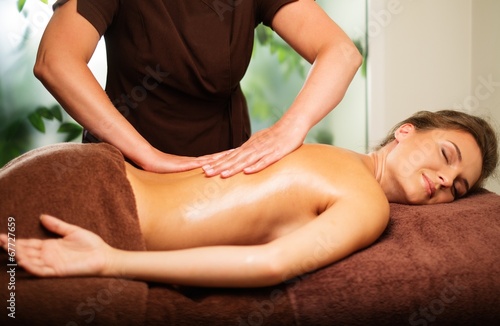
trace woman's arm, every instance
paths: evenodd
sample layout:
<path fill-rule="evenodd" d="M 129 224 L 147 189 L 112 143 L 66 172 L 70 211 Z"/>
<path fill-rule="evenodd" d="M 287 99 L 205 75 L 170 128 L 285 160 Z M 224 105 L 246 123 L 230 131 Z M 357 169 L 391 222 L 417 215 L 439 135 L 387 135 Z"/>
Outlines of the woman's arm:
<path fill-rule="evenodd" d="M 217 162 L 204 167 L 205 171 L 209 176 L 221 173 L 225 177 L 233 175 L 243 170 L 247 173 L 257 172 L 280 159 L 301 145 L 310 129 L 338 105 L 362 62 L 362 58 L 356 47 L 350 39 L 334 21 L 312 0 L 300 0 L 284 6 L 278 11 L 272 22 L 273 29 L 304 58 L 311 63 L 312 67 L 302 89 L 288 110 L 276 124 L 269 128 L 254 134 L 245 144 Z"/>
<path fill-rule="evenodd" d="M 209 287 L 261 287 L 275 285 L 303 274 L 308 273 L 333 263 L 371 244 L 381 235 L 387 224 L 389 215 L 389 207 L 384 197 L 379 201 L 375 200 L 360 209 L 358 199 L 339 202 L 312 221 L 292 232 L 267 244 L 251 246 L 214 246 L 170 251 L 144 252 L 118 251 L 109 262 L 102 275 L 117 277 L 133 278 L 173 284 Z"/>
<path fill-rule="evenodd" d="M 96 29 L 76 11 L 77 0 L 72 0 L 57 8 L 46 29 L 40 43 L 34 70 L 36 76 L 74 119 L 99 138 L 115 146 L 126 156 L 145 169 L 155 172 L 169 172 L 187 170 L 201 166 L 206 160 L 179 157 L 162 153 L 151 146 L 115 108 L 87 65 L 94 52 L 100 38 Z"/>
<path fill-rule="evenodd" d="M 63 237 L 55 239 L 16 239 L 16 260 L 17 264 L 36 276 L 47 277 L 96 276 L 129 278 L 173 284 L 201 286 L 250 287 L 279 283 L 278 275 L 274 270 L 271 258 L 272 253 L 267 250 L 267 246 L 219 246 L 167 251 L 126 251 L 113 248 L 105 243 L 99 236 L 94 233 L 51 216 L 41 215 L 41 222 L 46 229 Z M 0 234 L 0 244 L 7 252 L 9 244 L 6 234 Z"/>
<path fill-rule="evenodd" d="M 337 261 L 375 241 L 386 227 L 388 219 L 388 203 L 374 200 L 360 209 L 356 199 L 337 203 L 311 222 L 291 233 L 264 245 L 244 246 L 216 246 L 167 251 L 124 251 L 110 247 L 99 237 L 91 232 L 49 216 L 43 216 L 42 223 L 47 229 L 64 237 L 59 239 L 17 239 L 16 244 L 16 257 L 18 264 L 31 273 L 41 277 L 94 276 L 117 277 L 182 285 L 216 287 L 255 287 L 275 285 L 294 277 L 317 269 Z M 8 246 L 6 234 L 1 234 L 0 241 L 6 251 Z"/>

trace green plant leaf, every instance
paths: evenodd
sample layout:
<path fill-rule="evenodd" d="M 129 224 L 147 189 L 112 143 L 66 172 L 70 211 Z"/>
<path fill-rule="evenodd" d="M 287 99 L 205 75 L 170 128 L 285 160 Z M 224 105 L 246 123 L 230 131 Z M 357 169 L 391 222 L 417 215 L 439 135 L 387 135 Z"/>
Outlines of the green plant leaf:
<path fill-rule="evenodd" d="M 52 120 L 54 119 L 54 115 L 53 115 L 52 111 L 45 107 L 38 107 L 35 112 L 41 117 L 46 119 L 48 120 Z"/>
<path fill-rule="evenodd" d="M 326 129 L 322 129 L 318 130 L 314 138 L 317 143 L 332 145 L 334 140 L 334 139 L 333 135 L 331 131 Z"/>
<path fill-rule="evenodd" d="M 76 130 L 80 131 L 83 128 L 77 124 L 70 122 L 66 122 L 61 124 L 57 131 L 59 133 L 65 133 L 70 132 Z"/>
<path fill-rule="evenodd" d="M 61 109 L 60 105 L 56 104 L 50 108 L 50 110 L 54 118 L 56 119 L 60 122 L 62 122 L 63 118 Z"/>
<path fill-rule="evenodd" d="M 24 6 L 26 2 L 26 0 L 18 0 L 17 3 L 18 11 L 21 12 L 24 7 Z"/>
<path fill-rule="evenodd" d="M 45 133 L 45 125 L 41 116 L 35 112 L 32 113 L 28 115 L 28 117 L 29 120 L 33 127 L 34 127 L 39 131 L 43 133 Z"/>
<path fill-rule="evenodd" d="M 83 128 L 79 125 L 75 123 L 70 122 L 66 122 L 61 124 L 57 131 L 59 133 L 66 133 L 67 135 L 65 139 L 66 142 L 73 140 L 79 136 L 82 132 Z"/>
<path fill-rule="evenodd" d="M 42 3 L 47 4 L 48 4 L 48 0 L 40 0 Z"/>
<path fill-rule="evenodd" d="M 264 25 L 259 25 L 257 29 L 256 27 L 256 33 L 257 39 L 260 44 L 264 45 L 269 42 L 269 41 L 272 36 L 267 32 L 266 27 L 262 26 Z"/>

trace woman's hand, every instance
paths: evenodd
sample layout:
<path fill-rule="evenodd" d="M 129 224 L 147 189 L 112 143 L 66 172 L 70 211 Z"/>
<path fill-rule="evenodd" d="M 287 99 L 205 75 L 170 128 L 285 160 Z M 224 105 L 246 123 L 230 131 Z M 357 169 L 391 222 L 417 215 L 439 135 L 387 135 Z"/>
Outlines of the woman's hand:
<path fill-rule="evenodd" d="M 220 175 L 225 178 L 232 176 L 242 171 L 248 174 L 259 172 L 274 163 L 301 146 L 307 133 L 308 128 L 304 126 L 291 127 L 291 123 L 287 124 L 282 120 L 273 126 L 255 133 L 248 141 L 238 148 L 218 154 L 211 157 L 211 162 L 203 166 L 206 175 L 211 176 Z"/>
<path fill-rule="evenodd" d="M 48 215 L 41 215 L 41 222 L 48 230 L 62 236 L 62 238 L 41 240 L 42 239 L 16 239 L 16 260 L 19 265 L 29 272 L 37 276 L 46 277 L 87 276 L 93 276 L 102 275 L 106 265 L 110 260 L 112 248 L 108 245 L 98 236 L 91 232 Z M 5 250 L 8 250 L 8 240 L 6 234 L 0 234 L 0 243 Z"/>

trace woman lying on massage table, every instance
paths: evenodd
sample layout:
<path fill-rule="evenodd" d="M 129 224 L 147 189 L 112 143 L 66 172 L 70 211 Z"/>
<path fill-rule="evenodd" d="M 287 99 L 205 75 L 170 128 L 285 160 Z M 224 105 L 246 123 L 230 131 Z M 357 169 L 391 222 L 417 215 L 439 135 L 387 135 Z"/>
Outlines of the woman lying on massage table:
<path fill-rule="evenodd" d="M 87 276 L 120 277 L 183 285 L 229 287 L 251 287 L 272 285 L 335 262 L 373 243 L 386 228 L 389 218 L 389 202 L 412 204 L 429 204 L 451 202 L 478 187 L 494 170 L 498 161 L 497 142 L 493 129 L 482 119 L 454 111 L 441 111 L 436 113 L 420 112 L 397 125 L 379 149 L 366 155 L 326 145 L 304 145 L 280 161 L 257 174 L 239 174 L 227 179 L 206 177 L 201 169 L 171 174 L 155 174 L 137 169 L 126 163 L 126 174 L 135 195 L 140 226 L 149 251 L 124 251 L 110 247 L 96 234 L 48 215 L 42 215 L 41 222 L 47 229 L 63 237 L 45 240 L 33 239 L 16 241 L 16 257 L 18 264 L 34 275 L 45 277 Z M 2 246 L 7 250 L 7 236 L 1 234 Z"/>

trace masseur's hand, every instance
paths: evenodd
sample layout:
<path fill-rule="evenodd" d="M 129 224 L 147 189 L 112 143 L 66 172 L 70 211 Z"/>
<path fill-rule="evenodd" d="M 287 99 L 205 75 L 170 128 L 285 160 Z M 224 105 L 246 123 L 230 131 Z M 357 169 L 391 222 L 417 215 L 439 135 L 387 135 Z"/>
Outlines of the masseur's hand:
<path fill-rule="evenodd" d="M 16 239 L 16 260 L 19 265 L 29 272 L 37 276 L 48 277 L 79 276 L 90 276 L 101 275 L 113 249 L 103 241 L 100 237 L 93 233 L 74 225 L 69 224 L 57 218 L 42 214 L 41 219 L 42 224 L 50 231 L 62 236 L 63 238 L 42 240 L 38 239 Z M 7 252 L 8 248 L 8 240 L 6 234 L 0 234 L 0 244 Z"/>
<path fill-rule="evenodd" d="M 248 174 L 259 172 L 274 163 L 301 146 L 307 133 L 308 127 L 296 126 L 292 127 L 291 124 L 286 124 L 281 121 L 269 128 L 260 131 L 251 136 L 251 138 L 240 147 L 220 154 L 216 157 L 212 157 L 212 162 L 203 166 L 206 175 L 211 176 L 220 175 L 225 178 L 232 176 L 242 171 Z"/>
<path fill-rule="evenodd" d="M 138 159 L 134 162 L 145 170 L 148 171 L 158 173 L 163 173 L 180 172 L 190 170 L 201 167 L 212 162 L 220 157 L 226 155 L 223 153 L 215 154 L 197 157 L 179 156 L 168 154 L 151 147 L 147 154 L 142 151 L 138 151 L 137 155 Z"/>

